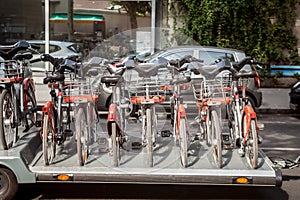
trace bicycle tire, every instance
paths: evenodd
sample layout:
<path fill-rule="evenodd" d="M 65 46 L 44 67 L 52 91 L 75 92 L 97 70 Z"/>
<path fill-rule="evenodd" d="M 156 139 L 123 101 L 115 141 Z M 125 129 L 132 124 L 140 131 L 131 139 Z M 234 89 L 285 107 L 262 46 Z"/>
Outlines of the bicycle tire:
<path fill-rule="evenodd" d="M 158 137 L 158 124 L 156 112 L 155 106 L 154 104 L 151 108 L 151 112 L 152 126 L 152 138 L 153 148 L 155 147 Z"/>
<path fill-rule="evenodd" d="M 120 146 L 118 136 L 118 132 L 117 125 L 114 121 L 112 124 L 111 122 L 112 133 L 111 137 L 112 143 L 112 148 L 113 160 L 113 164 L 116 168 L 117 167 L 120 165 Z"/>
<path fill-rule="evenodd" d="M 188 165 L 188 152 L 187 154 L 188 147 L 187 142 L 188 142 L 186 126 L 187 126 L 186 122 L 187 123 L 185 118 L 182 118 L 181 117 L 179 127 L 180 125 L 179 132 L 179 141 L 180 153 L 181 163 L 184 168 L 186 168 Z"/>
<path fill-rule="evenodd" d="M 36 120 L 36 112 L 35 110 L 37 107 L 36 97 L 32 87 L 33 86 L 29 86 L 27 90 L 25 90 L 25 95 L 27 95 L 27 103 L 26 108 L 32 112 L 29 113 L 29 117 L 26 119 L 28 120 L 28 118 L 32 121 L 33 124 L 35 124 Z"/>
<path fill-rule="evenodd" d="M 7 89 L 3 89 L 0 95 L 0 114 L 1 112 L 0 116 L 0 139 L 4 150 L 7 150 L 11 148 L 14 144 L 14 139 L 17 135 L 18 134 L 18 130 L 17 121 L 16 123 L 17 118 L 15 114 L 16 108 L 15 110 L 14 105 L 12 97 L 10 93 Z M 5 123 L 8 122 L 10 123 Z"/>
<path fill-rule="evenodd" d="M 213 156 L 215 161 L 218 168 L 222 168 L 222 146 L 221 133 L 221 129 L 220 122 L 217 111 L 216 110 L 212 110 L 211 113 L 211 127 L 212 140 Z"/>
<path fill-rule="evenodd" d="M 91 143 L 96 142 L 96 137 L 95 133 L 97 132 L 97 125 L 98 119 L 96 105 L 93 103 L 89 103 L 87 107 L 87 115 L 88 133 L 88 144 L 93 144 Z"/>
<path fill-rule="evenodd" d="M 231 120 L 232 126 L 232 134 L 234 135 L 233 137 L 234 141 L 233 139 L 234 145 L 236 147 L 240 147 L 241 145 L 241 137 L 240 132 L 241 134 L 241 129 L 238 118 L 239 118 L 238 112 L 240 112 L 239 106 L 236 106 L 236 105 L 235 101 L 232 105 L 231 112 L 232 116 Z"/>
<path fill-rule="evenodd" d="M 256 169 L 258 166 L 258 139 L 256 127 L 256 123 L 255 119 L 251 119 L 250 125 L 250 129 L 248 134 L 247 141 L 245 149 L 246 158 L 252 169 Z M 243 122 L 246 123 L 246 118 L 245 116 Z M 245 125 L 244 123 L 244 127 L 245 129 Z"/>
<path fill-rule="evenodd" d="M 46 113 L 43 115 L 42 140 L 43 154 L 44 164 L 47 166 L 53 162 L 56 152 L 56 143 L 55 134 L 52 129 L 52 127 L 55 128 L 54 118 L 53 115 L 51 120 L 52 121 L 50 121 L 48 113 Z M 53 114 L 54 116 L 54 112 L 52 112 Z"/>
<path fill-rule="evenodd" d="M 153 136 L 152 127 L 152 123 L 151 108 L 146 108 L 146 131 L 147 147 L 148 162 L 148 166 L 150 167 L 153 167 Z"/>
<path fill-rule="evenodd" d="M 210 124 L 210 120 L 208 120 L 212 117 L 210 116 L 211 114 L 208 110 L 208 109 L 207 107 L 206 121 L 202 124 L 205 125 L 205 136 L 207 145 L 210 146 L 212 145 L 212 136 L 210 126 L 211 126 Z"/>
<path fill-rule="evenodd" d="M 79 165 L 82 166 L 86 164 L 88 157 L 88 139 L 89 141 L 88 134 L 88 129 L 87 125 L 86 114 L 84 113 L 84 109 L 80 107 L 76 113 L 75 116 L 75 127 L 77 142 L 77 152 Z"/>

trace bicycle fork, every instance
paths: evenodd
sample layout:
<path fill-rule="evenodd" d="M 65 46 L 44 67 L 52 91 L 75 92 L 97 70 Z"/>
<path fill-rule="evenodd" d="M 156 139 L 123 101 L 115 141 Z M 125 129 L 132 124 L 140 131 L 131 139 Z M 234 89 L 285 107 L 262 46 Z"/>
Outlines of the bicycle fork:
<path fill-rule="evenodd" d="M 243 110 L 242 113 L 240 125 L 240 129 L 241 145 L 238 151 L 238 153 L 242 156 L 243 156 L 245 152 L 245 147 L 249 144 L 246 144 L 250 141 L 248 141 L 248 137 L 251 127 L 251 121 L 253 120 L 255 121 L 256 129 L 255 133 L 257 134 L 258 128 L 257 121 L 257 117 L 255 112 L 252 106 L 246 105 Z M 245 120 L 245 123 L 243 123 L 243 120 Z"/>
<path fill-rule="evenodd" d="M 177 105 L 175 109 L 176 109 L 175 113 L 173 114 L 175 115 L 174 118 L 175 119 L 174 122 L 174 127 L 175 139 L 174 137 L 176 144 L 179 140 L 179 134 L 180 126 L 186 126 L 187 133 L 186 133 L 188 137 L 189 140 L 189 126 L 188 128 L 187 123 L 185 124 L 181 124 L 180 122 L 183 117 L 187 122 L 187 118 L 185 108 L 183 104 L 179 103 L 179 105 Z M 180 103 L 180 100 L 179 101 Z"/>
<path fill-rule="evenodd" d="M 53 106 L 54 106 L 52 102 L 50 101 L 49 101 L 43 106 L 42 111 L 42 123 L 44 123 L 44 119 L 43 121 L 44 115 L 48 115 L 49 118 L 48 119 L 50 123 L 50 126 L 52 135 L 50 136 L 48 135 L 47 137 L 52 137 L 56 138 L 56 133 L 55 128 L 53 123 L 52 125 L 53 120 L 52 120 L 54 116 L 53 110 Z M 42 139 L 43 135 L 42 137 L 43 129 L 43 125 L 41 125 L 40 132 L 40 136 Z"/>

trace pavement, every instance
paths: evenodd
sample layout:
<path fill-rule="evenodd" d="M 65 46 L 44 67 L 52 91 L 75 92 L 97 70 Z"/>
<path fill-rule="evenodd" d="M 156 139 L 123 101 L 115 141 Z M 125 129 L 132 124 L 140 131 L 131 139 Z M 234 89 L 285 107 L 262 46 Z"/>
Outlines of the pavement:
<path fill-rule="evenodd" d="M 275 113 L 282 114 L 292 113 L 295 112 L 291 110 L 289 105 L 290 99 L 289 95 L 290 89 L 288 88 L 259 88 L 262 93 L 262 104 L 257 110 L 258 113 L 267 114 L 277 114 Z"/>

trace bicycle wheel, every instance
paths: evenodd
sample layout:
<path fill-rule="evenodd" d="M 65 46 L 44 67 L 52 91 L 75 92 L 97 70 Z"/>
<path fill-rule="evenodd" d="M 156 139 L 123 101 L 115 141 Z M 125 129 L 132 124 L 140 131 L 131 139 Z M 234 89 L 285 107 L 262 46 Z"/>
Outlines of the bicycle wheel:
<path fill-rule="evenodd" d="M 75 115 L 75 127 L 77 142 L 77 153 L 78 157 L 79 165 L 82 166 L 87 162 L 88 154 L 88 135 L 86 115 L 83 108 L 79 108 Z"/>
<path fill-rule="evenodd" d="M 207 145 L 210 146 L 212 145 L 212 139 L 213 141 L 211 130 L 212 132 L 211 127 L 210 121 L 211 117 L 211 113 L 209 111 L 208 113 L 208 108 L 206 108 L 206 112 L 207 112 L 206 116 L 206 120 L 203 124 L 205 128 L 204 127 L 205 132 L 205 136 Z M 205 117 L 204 115 L 203 117 Z"/>
<path fill-rule="evenodd" d="M 256 169 L 258 165 L 258 139 L 256 125 L 256 121 L 253 119 L 251 119 L 249 133 L 248 133 L 246 145 L 245 150 L 246 158 L 248 162 L 253 169 Z M 246 125 L 246 118 L 244 115 L 243 122 L 244 131 L 245 133 Z"/>
<path fill-rule="evenodd" d="M 213 156 L 218 168 L 222 168 L 222 146 L 221 133 L 221 129 L 220 122 L 217 111 L 216 110 L 212 110 L 211 113 L 211 119 L 210 117 L 211 123 L 210 128 L 211 130 L 212 138 Z"/>
<path fill-rule="evenodd" d="M 35 110 L 37 106 L 35 93 L 34 92 L 32 87 L 30 85 L 26 91 L 25 89 L 25 96 L 24 100 L 26 101 L 25 110 L 26 112 L 26 110 L 30 110 L 30 111 L 27 116 L 26 115 L 27 120 L 31 120 L 31 121 L 34 125 L 36 121 L 36 112 Z"/>
<path fill-rule="evenodd" d="M 146 133 L 147 145 L 148 161 L 148 165 L 149 167 L 153 167 L 153 136 L 152 127 L 152 123 L 151 108 L 147 108 L 146 111 Z"/>
<path fill-rule="evenodd" d="M 114 121 L 112 124 L 111 122 L 112 133 L 111 138 L 112 142 L 113 160 L 113 165 L 116 167 L 120 165 L 120 147 L 118 133 L 117 125 Z"/>
<path fill-rule="evenodd" d="M 152 139 L 153 147 L 155 147 L 158 137 L 158 124 L 155 106 L 154 105 L 151 107 L 151 111 L 152 127 Z"/>
<path fill-rule="evenodd" d="M 240 112 L 239 106 L 237 106 L 235 102 L 231 104 L 230 109 L 230 114 L 229 118 L 230 122 L 230 130 L 233 141 L 233 145 L 236 147 L 240 147 L 241 146 L 241 142 L 240 133 L 241 131 L 239 123 L 239 116 L 238 112 Z"/>
<path fill-rule="evenodd" d="M 5 89 L 4 89 L 0 95 L 0 114 L 1 112 L 0 116 L 0 137 L 2 145 L 4 150 L 10 149 L 13 145 L 14 144 L 14 140 L 16 137 L 18 133 L 18 126 L 16 121 L 17 119 L 15 111 L 16 111 L 14 106 L 13 99 L 9 91 Z"/>
<path fill-rule="evenodd" d="M 55 133 L 53 129 L 57 126 L 55 126 L 54 112 L 52 112 L 52 116 L 50 117 L 46 112 L 43 116 L 42 142 L 43 152 L 44 164 L 47 166 L 52 163 L 56 153 L 56 146 Z"/>
<path fill-rule="evenodd" d="M 187 143 L 188 142 L 186 126 L 187 125 L 186 122 L 185 118 L 181 118 L 180 121 L 179 136 L 179 140 L 180 154 L 182 166 L 186 168 L 188 166 Z"/>
<path fill-rule="evenodd" d="M 98 117 L 97 111 L 94 103 L 89 103 L 87 107 L 87 123 L 88 129 L 88 141 L 87 139 L 88 144 L 93 144 L 91 143 L 96 142 L 96 137 Z"/>

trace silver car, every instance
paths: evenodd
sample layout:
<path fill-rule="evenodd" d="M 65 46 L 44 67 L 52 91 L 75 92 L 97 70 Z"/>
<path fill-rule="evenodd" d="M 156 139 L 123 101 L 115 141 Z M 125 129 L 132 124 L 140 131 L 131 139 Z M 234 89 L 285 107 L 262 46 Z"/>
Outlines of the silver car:
<path fill-rule="evenodd" d="M 173 47 L 164 49 L 157 52 L 145 58 L 140 58 L 137 55 L 137 60 L 144 62 L 152 63 L 158 60 L 159 57 L 162 57 L 168 60 L 172 60 L 181 59 L 187 55 L 191 55 L 194 57 L 204 61 L 203 64 L 207 65 L 211 64 L 218 59 L 226 59 L 233 62 L 237 62 L 246 56 L 244 52 L 239 50 L 234 49 L 224 48 L 205 46 L 179 46 L 177 47 Z M 260 85 L 260 82 L 258 78 L 252 78 L 248 83 L 248 88 L 246 94 L 249 100 L 254 107 L 260 107 L 262 102 L 262 94 L 259 89 Z M 108 90 L 102 92 L 103 95 L 99 97 L 98 102 L 98 108 L 101 110 L 107 110 L 110 100 L 110 94 Z M 246 71 L 248 66 L 245 66 Z M 248 65 L 249 69 L 248 70 L 252 69 Z"/>
<path fill-rule="evenodd" d="M 77 51 L 76 44 L 71 42 L 53 41 L 49 41 L 49 53 L 54 57 L 60 58 L 73 57 L 81 58 L 81 53 Z M 41 54 L 45 53 L 45 40 L 28 40 L 29 43 L 35 47 L 38 47 L 38 52 L 32 51 L 34 57 L 30 60 L 34 60 L 39 59 Z M 33 72 L 45 72 L 45 62 L 41 61 L 37 62 L 35 62 L 31 64 L 31 68 Z"/>
<path fill-rule="evenodd" d="M 155 54 L 151 55 L 143 60 L 144 62 L 148 62 L 152 63 L 156 61 L 160 56 L 168 60 L 172 60 L 181 59 L 187 55 L 191 55 L 196 58 L 202 60 L 204 65 L 208 65 L 214 63 L 218 59 L 225 59 L 232 62 L 237 62 L 246 57 L 245 52 L 235 49 L 225 48 L 206 46 L 181 46 L 177 47 L 173 47 L 162 50 L 155 53 Z M 248 98 L 252 105 L 256 107 L 260 107 L 262 102 L 262 94 L 260 90 L 259 91 L 260 83 L 259 78 L 257 77 L 255 78 L 251 78 L 248 84 L 248 88 L 246 94 Z M 251 70 L 250 66 L 246 66 L 242 69 Z"/>

